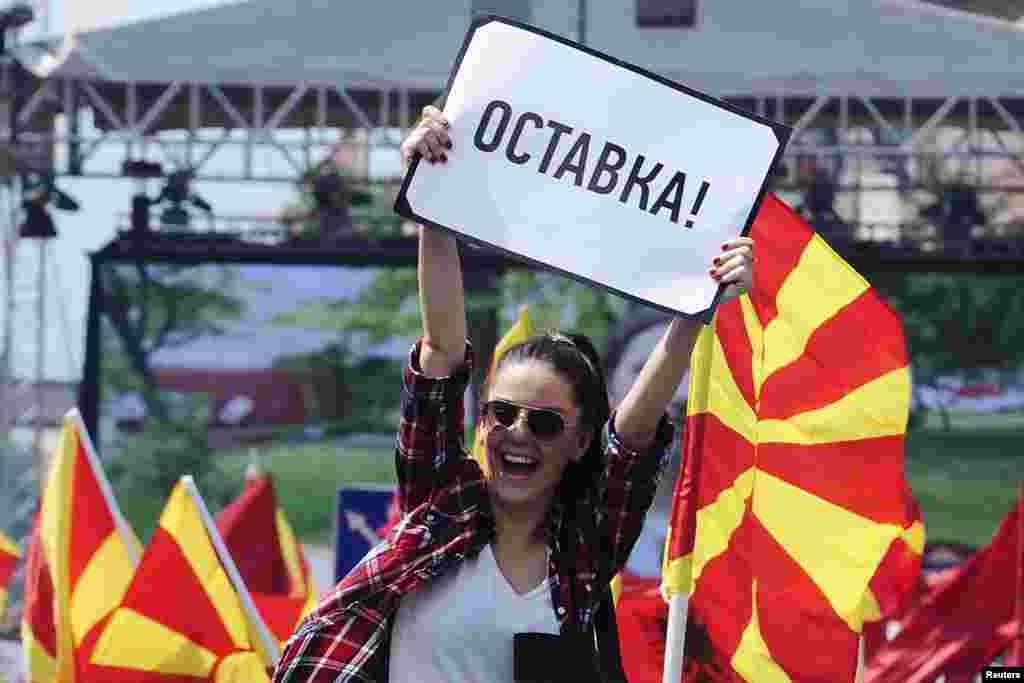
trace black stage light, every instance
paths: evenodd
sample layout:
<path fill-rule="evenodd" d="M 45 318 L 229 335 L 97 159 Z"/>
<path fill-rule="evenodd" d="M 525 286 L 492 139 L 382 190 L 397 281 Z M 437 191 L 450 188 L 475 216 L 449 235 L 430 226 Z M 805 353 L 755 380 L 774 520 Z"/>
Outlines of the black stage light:
<path fill-rule="evenodd" d="M 190 169 L 182 169 L 171 173 L 156 202 L 166 202 L 170 204 L 161 212 L 161 222 L 165 225 L 181 228 L 187 228 L 190 222 L 190 216 L 184 204 L 188 203 L 197 208 L 208 213 L 212 213 L 212 205 L 191 190 L 191 184 L 194 172 Z"/>
<path fill-rule="evenodd" d="M 25 219 L 19 229 L 19 237 L 30 239 L 50 239 L 57 236 L 57 231 L 52 217 L 43 205 L 33 201 L 27 201 L 22 204 L 25 211 Z"/>
<path fill-rule="evenodd" d="M 52 201 L 57 209 L 69 212 L 77 212 L 80 208 L 79 202 L 55 186 L 53 175 L 27 176 L 24 180 L 24 185 L 22 206 L 25 212 L 25 220 L 19 229 L 19 237 L 38 239 L 49 239 L 57 236 L 57 231 L 52 217 L 45 207 Z"/>
<path fill-rule="evenodd" d="M 156 178 L 163 177 L 163 170 L 160 163 L 142 160 L 125 160 L 122 164 L 122 175 L 135 178 Z"/>
<path fill-rule="evenodd" d="M 179 204 L 173 204 L 163 209 L 160 216 L 161 225 L 178 228 L 187 228 L 190 224 L 190 217 L 188 212 L 184 207 Z"/>

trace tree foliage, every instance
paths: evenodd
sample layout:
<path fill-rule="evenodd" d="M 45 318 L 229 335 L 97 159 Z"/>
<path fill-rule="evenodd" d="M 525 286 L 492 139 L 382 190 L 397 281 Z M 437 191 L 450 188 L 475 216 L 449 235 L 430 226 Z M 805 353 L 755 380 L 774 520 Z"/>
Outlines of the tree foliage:
<path fill-rule="evenodd" d="M 201 338 L 223 334 L 225 322 L 239 318 L 245 309 L 237 292 L 237 273 L 230 268 L 151 265 L 140 261 L 132 265 L 112 263 L 101 272 L 106 329 L 113 332 L 119 344 L 108 348 L 103 360 L 105 393 L 137 393 L 144 402 L 146 410 L 142 430 L 126 437 L 110 467 L 111 478 L 117 488 L 137 488 L 165 496 L 181 475 L 190 474 L 210 489 L 210 475 L 214 472 L 213 451 L 208 439 L 208 427 L 211 421 L 209 401 L 202 397 L 189 396 L 176 400 L 158 385 L 153 369 L 153 358 L 159 352 L 184 346 Z M 211 489 L 210 498 L 218 498 L 218 492 Z"/>
<path fill-rule="evenodd" d="M 104 359 L 111 364 L 105 376 L 111 387 L 119 391 L 141 391 L 148 413 L 161 421 L 168 419 L 167 408 L 158 390 L 151 364 L 152 356 L 162 350 L 182 347 L 203 337 L 222 334 L 224 321 L 238 318 L 243 313 L 240 298 L 231 294 L 236 278 L 233 269 L 148 265 L 140 261 L 131 266 L 110 265 L 102 270 L 103 300 L 106 319 L 118 340 L 122 358 Z"/>
<path fill-rule="evenodd" d="M 873 276 L 875 286 L 901 314 L 916 385 L 937 388 L 943 378 L 958 377 L 965 379 L 977 378 L 985 371 L 1014 372 L 1024 361 L 1024 276 L 1007 274 L 886 273 Z M 942 413 L 948 427 L 948 414 Z"/>

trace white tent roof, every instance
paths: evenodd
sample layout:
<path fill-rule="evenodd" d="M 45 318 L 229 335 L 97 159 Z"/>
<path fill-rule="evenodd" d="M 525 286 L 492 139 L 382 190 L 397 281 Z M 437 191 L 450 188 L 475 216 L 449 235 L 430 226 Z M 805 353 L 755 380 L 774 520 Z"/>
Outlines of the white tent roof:
<path fill-rule="evenodd" d="M 880 97 L 1024 96 L 1024 26 L 905 0 L 705 0 L 699 4 L 698 26 L 694 29 L 636 28 L 633 0 L 591 0 L 587 21 L 589 46 L 723 98 L 748 95 L 856 95 Z M 387 85 L 434 91 L 443 87 L 471 17 L 468 0 L 433 0 L 427 3 L 390 0 L 356 3 L 321 0 L 251 0 L 82 34 L 56 74 L 138 82 L 185 82 L 287 86 L 305 82 L 357 89 Z M 532 0 L 531 23 L 571 38 L 575 36 L 574 4 L 558 0 Z"/>

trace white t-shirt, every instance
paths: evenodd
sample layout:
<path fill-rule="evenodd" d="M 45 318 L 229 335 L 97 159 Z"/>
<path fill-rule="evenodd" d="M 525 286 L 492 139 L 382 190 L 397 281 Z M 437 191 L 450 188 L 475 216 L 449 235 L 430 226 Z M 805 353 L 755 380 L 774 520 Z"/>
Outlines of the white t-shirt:
<path fill-rule="evenodd" d="M 403 598 L 395 618 L 390 646 L 389 683 L 513 683 L 513 637 L 515 633 L 532 632 L 559 634 L 559 625 L 554 612 L 548 578 L 524 595 L 516 593 L 498 567 L 491 546 L 487 545 L 475 558 L 467 558 L 453 571 L 436 578 L 422 589 Z"/>

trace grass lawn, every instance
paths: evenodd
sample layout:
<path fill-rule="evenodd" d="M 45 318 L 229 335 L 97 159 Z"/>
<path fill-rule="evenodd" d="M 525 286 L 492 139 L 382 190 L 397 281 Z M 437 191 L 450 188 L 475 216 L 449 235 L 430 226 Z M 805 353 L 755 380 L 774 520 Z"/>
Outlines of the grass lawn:
<path fill-rule="evenodd" d="M 380 448 L 343 448 L 331 443 L 288 444 L 262 449 L 264 466 L 273 474 L 278 501 L 301 540 L 308 543 L 331 544 L 333 540 L 336 489 L 343 483 L 388 483 L 394 481 L 393 450 Z M 147 492 L 117 490 L 116 496 L 124 514 L 143 542 L 151 535 L 166 501 L 164 497 Z M 241 491 L 249 459 L 247 451 L 222 455 L 221 466 L 227 489 Z M 215 516 L 219 510 L 208 501 Z"/>
<path fill-rule="evenodd" d="M 958 541 L 975 545 L 985 545 L 1016 499 L 1018 482 L 1024 478 L 1024 430 L 1010 427 L 999 429 L 960 421 L 950 433 L 929 427 L 908 434 L 905 465 L 909 482 L 922 507 L 928 538 Z M 308 543 L 332 544 L 334 531 L 335 497 L 338 486 L 347 483 L 394 483 L 393 449 L 389 448 L 343 448 L 331 443 L 305 444 L 287 444 L 263 449 L 264 465 L 274 475 L 279 502 L 301 539 Z M 144 540 L 148 537 L 165 502 L 160 497 L 130 492 L 117 492 L 127 516 Z M 223 456 L 222 468 L 229 487 L 241 488 L 248 455 L 242 452 Z"/>
<path fill-rule="evenodd" d="M 954 540 L 975 545 L 985 545 L 1016 500 L 1018 482 L 1024 479 L 1024 429 L 969 429 L 957 426 L 955 431 L 945 432 L 932 429 L 918 430 L 907 435 L 906 469 L 909 482 L 921 506 L 928 538 L 934 540 Z"/>
<path fill-rule="evenodd" d="M 333 544 L 334 522 L 337 488 L 343 484 L 366 483 L 391 483 L 395 481 L 393 448 L 348 448 L 326 443 L 295 445 L 291 444 L 263 449 L 264 466 L 273 474 L 278 501 L 301 540 L 312 543 Z M 241 486 L 248 463 L 247 454 L 224 459 L 224 473 Z"/>

